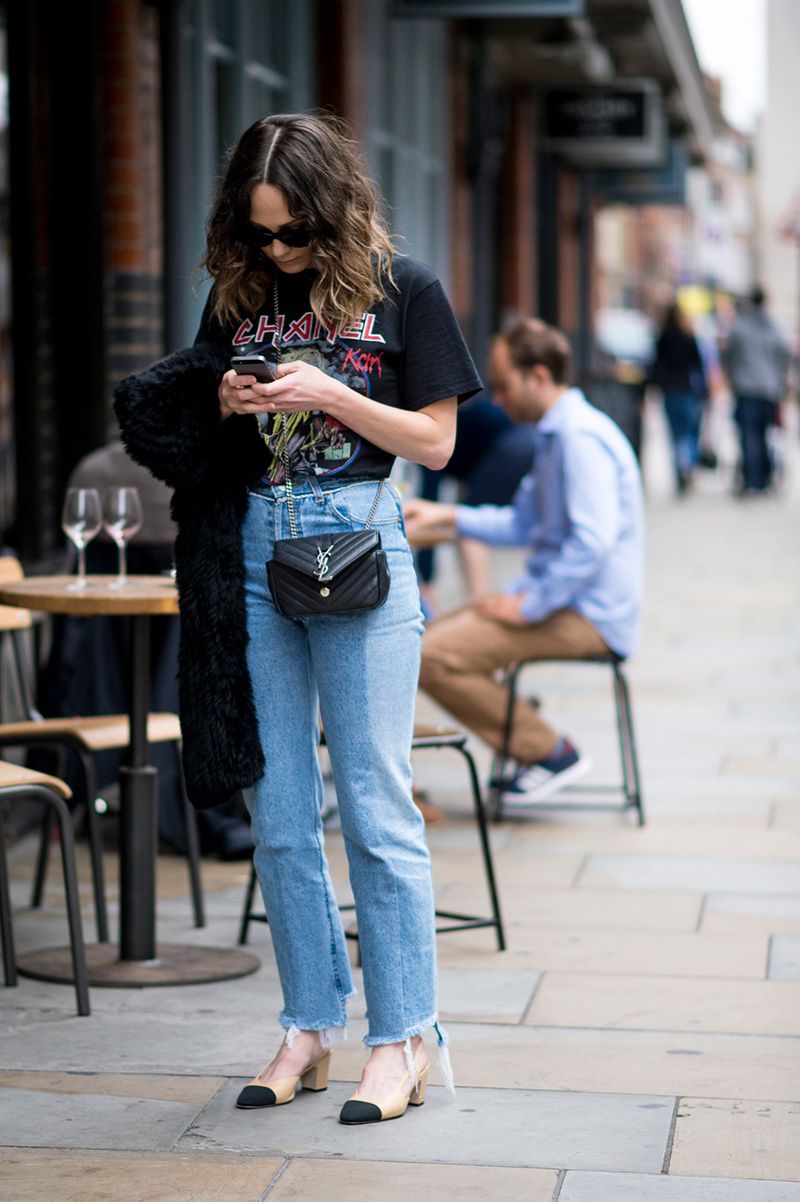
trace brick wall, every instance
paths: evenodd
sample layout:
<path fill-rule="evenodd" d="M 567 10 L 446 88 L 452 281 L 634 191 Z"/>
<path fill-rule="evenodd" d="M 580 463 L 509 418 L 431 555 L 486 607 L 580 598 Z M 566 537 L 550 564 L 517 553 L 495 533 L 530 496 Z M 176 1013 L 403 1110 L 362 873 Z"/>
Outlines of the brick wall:
<path fill-rule="evenodd" d="M 138 0 L 113 0 L 108 6 L 104 62 L 105 264 L 105 315 L 107 346 L 108 436 L 115 430 L 110 401 L 114 385 L 123 376 L 143 368 L 163 353 L 163 216 L 161 158 L 161 101 L 158 14 L 155 8 Z"/>

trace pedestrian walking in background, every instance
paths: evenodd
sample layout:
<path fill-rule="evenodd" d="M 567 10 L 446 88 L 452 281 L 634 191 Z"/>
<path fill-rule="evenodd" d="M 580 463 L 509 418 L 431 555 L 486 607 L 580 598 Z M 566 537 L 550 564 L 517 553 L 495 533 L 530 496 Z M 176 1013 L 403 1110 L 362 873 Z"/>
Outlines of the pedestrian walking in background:
<path fill-rule="evenodd" d="M 735 402 L 734 414 L 739 433 L 741 450 L 741 496 L 762 494 L 769 489 L 773 481 L 774 467 L 768 444 L 769 426 L 779 424 L 779 405 L 786 392 L 790 357 L 790 351 L 777 325 L 765 310 L 766 296 L 758 286 L 751 295 L 749 305 L 734 321 L 723 349 L 722 361 Z"/>
<path fill-rule="evenodd" d="M 700 432 L 704 402 L 707 396 L 707 386 L 703 359 L 689 319 L 677 302 L 673 302 L 667 309 L 656 347 L 655 358 L 650 371 L 650 380 L 663 390 L 664 408 L 670 432 L 675 481 L 678 493 L 685 493 L 690 486 L 700 458 Z"/>
<path fill-rule="evenodd" d="M 423 818 L 412 800 L 410 755 L 423 623 L 413 560 L 403 529 L 399 496 L 386 481 L 396 456 L 435 468 L 444 466 L 453 449 L 457 403 L 482 387 L 440 283 L 428 266 L 395 253 L 360 158 L 343 125 L 329 116 L 297 114 L 262 118 L 243 133 L 227 164 L 208 226 L 207 266 L 214 282 L 194 348 L 117 387 L 117 411 L 129 451 L 177 488 L 173 508 L 179 527 L 175 553 L 182 625 L 182 715 L 190 795 L 210 805 L 242 786 L 251 813 L 255 858 L 284 997 L 280 1021 L 287 1034 L 277 1054 L 238 1096 L 243 1109 L 292 1102 L 300 1081 L 317 1090 L 326 1086 L 331 1046 L 345 1034 L 347 1000 L 354 992 L 346 943 L 323 849 L 318 751 L 320 709 L 331 760 L 358 921 L 371 1053 L 357 1092 L 341 1111 L 340 1121 L 357 1124 L 393 1118 L 422 1101 L 428 1068 L 421 1033 L 435 1026 L 445 1072 L 450 1066 L 437 1018 L 434 900 Z M 294 534 L 318 541 L 318 598 L 330 595 L 326 573 L 333 540 L 367 526 L 379 532 L 390 578 L 385 605 L 358 612 L 285 616 L 269 586 L 265 566 Z M 230 370 L 230 358 L 247 352 L 272 362 L 273 383 Z"/>
<path fill-rule="evenodd" d="M 522 319 L 509 326 L 494 342 L 489 363 L 493 396 L 514 422 L 533 423 L 535 438 L 533 470 L 523 478 L 509 506 L 442 505 L 413 498 L 404 507 L 410 534 L 449 526 L 456 534 L 495 545 L 526 547 L 530 553 L 524 572 L 510 581 L 505 590 L 429 624 L 423 642 L 421 687 L 497 751 L 503 744 L 508 699 L 506 689 L 494 679 L 495 672 L 521 660 L 592 657 L 613 652 L 627 657 L 636 641 L 642 588 L 643 515 L 640 471 L 630 443 L 613 420 L 588 403 L 580 389 L 569 387 L 570 347 L 563 333 L 539 320 Z M 585 773 L 592 766 L 567 737 L 558 734 L 525 699 L 517 701 L 510 752 L 518 767 L 501 792 L 504 807 L 523 807 L 542 800 Z"/>

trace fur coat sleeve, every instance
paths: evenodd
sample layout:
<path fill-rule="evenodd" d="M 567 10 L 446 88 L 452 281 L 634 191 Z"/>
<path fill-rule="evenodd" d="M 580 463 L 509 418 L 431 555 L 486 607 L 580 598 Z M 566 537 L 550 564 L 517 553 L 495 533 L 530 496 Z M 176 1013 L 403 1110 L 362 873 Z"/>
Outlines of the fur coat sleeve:
<path fill-rule="evenodd" d="M 236 417 L 220 422 L 217 383 L 229 364 L 224 350 L 214 343 L 203 342 L 174 354 L 116 386 L 114 407 L 127 453 L 173 489 L 172 515 L 179 527 L 174 548 L 181 620 L 179 687 L 185 780 L 190 801 L 200 809 L 227 802 L 239 789 L 255 784 L 265 772 L 246 654 L 247 638 L 241 524 L 247 508 L 247 484 L 259 475 L 260 445 L 254 423 Z"/>

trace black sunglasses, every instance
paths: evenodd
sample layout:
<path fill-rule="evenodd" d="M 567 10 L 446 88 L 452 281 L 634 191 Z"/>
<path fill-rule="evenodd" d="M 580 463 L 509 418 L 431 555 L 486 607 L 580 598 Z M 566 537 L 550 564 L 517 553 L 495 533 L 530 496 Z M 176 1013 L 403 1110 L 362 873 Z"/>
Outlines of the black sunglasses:
<path fill-rule="evenodd" d="M 285 246 L 292 248 L 304 248 L 308 246 L 316 235 L 314 231 L 304 227 L 290 228 L 276 233 L 261 227 L 247 226 L 243 232 L 244 240 L 255 247 L 262 247 L 271 245 L 273 241 L 279 241 Z"/>

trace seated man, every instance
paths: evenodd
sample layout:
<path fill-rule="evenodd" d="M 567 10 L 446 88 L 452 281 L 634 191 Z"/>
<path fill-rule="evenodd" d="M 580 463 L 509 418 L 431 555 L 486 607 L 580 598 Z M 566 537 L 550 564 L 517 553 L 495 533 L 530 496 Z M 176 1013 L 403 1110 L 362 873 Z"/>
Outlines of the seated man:
<path fill-rule="evenodd" d="M 492 675 L 518 660 L 589 657 L 613 652 L 624 657 L 632 651 L 636 639 L 642 587 L 643 514 L 640 472 L 631 445 L 613 421 L 589 404 L 579 389 L 568 387 L 570 347 L 563 333 L 539 320 L 521 318 L 495 338 L 489 366 L 494 399 L 515 422 L 533 423 L 535 432 L 534 468 L 521 482 L 510 505 L 469 507 L 411 499 L 404 507 L 409 537 L 424 540 L 426 532 L 446 530 L 495 545 L 528 547 L 530 554 L 523 572 L 498 593 L 430 624 L 423 639 L 421 688 L 495 749 L 502 745 L 508 694 Z M 543 721 L 526 700 L 517 702 L 510 751 L 518 769 L 504 784 L 503 805 L 522 806 L 544 799 L 592 767 L 587 758 Z"/>

